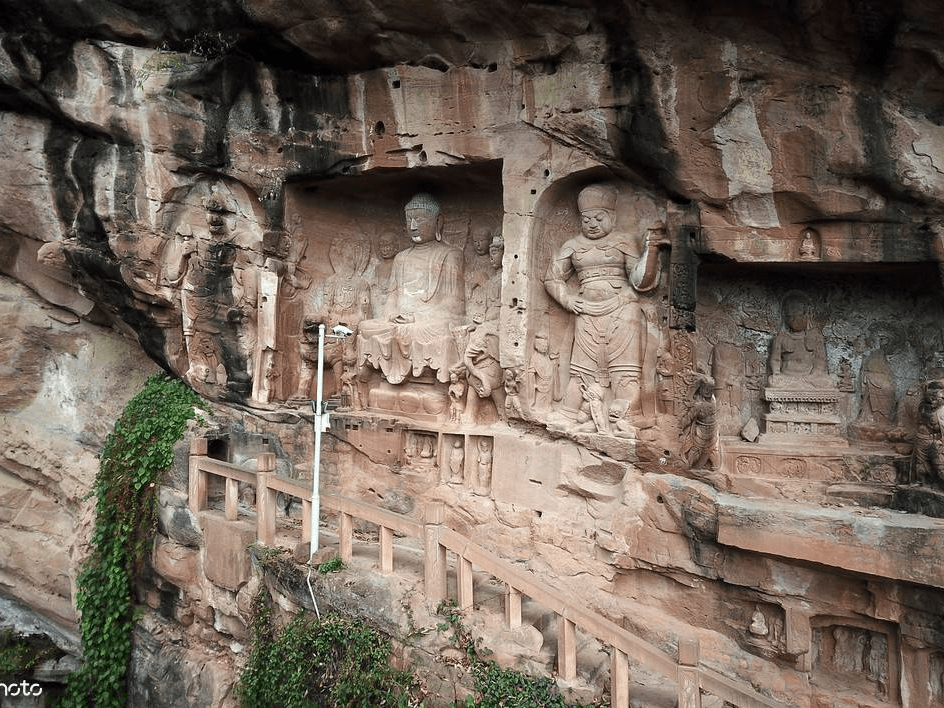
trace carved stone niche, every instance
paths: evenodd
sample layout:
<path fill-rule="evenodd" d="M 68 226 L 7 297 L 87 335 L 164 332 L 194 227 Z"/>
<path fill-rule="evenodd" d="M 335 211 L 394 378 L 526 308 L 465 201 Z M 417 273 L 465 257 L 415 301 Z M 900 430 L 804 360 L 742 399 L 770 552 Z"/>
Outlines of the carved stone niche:
<path fill-rule="evenodd" d="M 897 627 L 892 624 L 864 618 L 828 617 L 822 616 L 811 618 L 812 642 L 810 655 L 812 693 L 831 697 L 838 696 L 847 697 L 847 702 L 828 703 L 839 706 L 858 706 L 862 700 L 871 706 L 876 699 L 899 706 L 900 694 L 900 671 Z"/>
<path fill-rule="evenodd" d="M 530 282 L 529 334 L 523 350 L 531 355 L 527 371 L 555 373 L 557 380 L 532 391 L 529 416 L 568 434 L 586 434 L 635 439 L 640 430 L 655 430 L 658 413 L 665 413 L 665 404 L 659 404 L 659 384 L 664 382 L 669 367 L 659 365 L 660 348 L 665 361 L 671 349 L 667 317 L 661 316 L 663 302 L 669 298 L 666 218 L 666 203 L 636 185 L 618 181 L 604 170 L 589 170 L 561 179 L 545 191 L 537 208 L 533 234 L 531 271 L 539 275 Z"/>
<path fill-rule="evenodd" d="M 326 349 L 325 392 L 329 397 L 340 394 L 340 405 L 400 417 L 425 424 L 473 425 L 494 422 L 504 414 L 502 370 L 499 362 L 501 255 L 491 256 L 489 245 L 500 235 L 503 216 L 500 161 L 468 167 L 413 169 L 408 171 L 339 178 L 314 184 L 286 185 L 285 222 L 293 225 L 293 239 L 305 243 L 297 268 L 311 276 L 310 286 L 297 288 L 278 308 L 280 328 L 277 347 L 282 354 L 282 398 L 305 401 L 314 395 L 310 372 L 318 343 L 306 334 L 312 323 L 324 323 L 328 329 L 344 324 L 354 335 Z"/>

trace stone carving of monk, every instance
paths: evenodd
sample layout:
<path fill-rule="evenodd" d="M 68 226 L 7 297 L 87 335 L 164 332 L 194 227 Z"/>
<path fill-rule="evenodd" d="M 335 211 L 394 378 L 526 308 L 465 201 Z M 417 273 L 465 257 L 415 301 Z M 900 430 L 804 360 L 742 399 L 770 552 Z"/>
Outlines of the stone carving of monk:
<path fill-rule="evenodd" d="M 395 256 L 391 273 L 391 316 L 387 319 L 364 320 L 359 330 L 358 349 L 360 362 L 380 369 L 389 383 L 398 384 L 409 375 L 419 376 L 427 367 L 437 373 L 438 381 L 449 382 L 449 368 L 457 362 L 458 355 L 450 333 L 451 326 L 461 323 L 465 310 L 463 257 L 461 251 L 442 241 L 443 218 L 439 202 L 429 194 L 421 193 L 414 196 L 405 207 L 406 226 L 413 245 Z"/>
<path fill-rule="evenodd" d="M 651 244 L 651 233 L 659 229 L 650 229 L 640 259 L 635 256 L 637 248 L 628 235 L 614 232 L 617 190 L 609 185 L 592 185 L 582 190 L 577 198 L 582 233 L 565 242 L 553 258 L 545 278 L 545 289 L 562 307 L 575 315 L 575 331 L 570 366 L 570 379 L 562 402 L 564 418 L 575 420 L 583 402 L 583 391 L 609 389 L 609 398 L 630 400 L 629 415 L 640 413 L 640 378 L 646 350 L 647 328 L 645 316 L 639 302 L 638 293 L 652 290 L 658 282 L 658 249 L 649 246 L 665 245 L 664 239 Z"/>
<path fill-rule="evenodd" d="M 809 311 L 809 301 L 806 295 L 798 291 L 792 291 L 785 296 L 782 305 L 782 312 L 784 327 L 773 339 L 770 349 L 770 366 L 771 372 L 769 384 L 771 388 L 787 389 L 827 387 L 833 389 L 836 387 L 827 374 L 825 341 L 821 332 L 811 326 Z"/>

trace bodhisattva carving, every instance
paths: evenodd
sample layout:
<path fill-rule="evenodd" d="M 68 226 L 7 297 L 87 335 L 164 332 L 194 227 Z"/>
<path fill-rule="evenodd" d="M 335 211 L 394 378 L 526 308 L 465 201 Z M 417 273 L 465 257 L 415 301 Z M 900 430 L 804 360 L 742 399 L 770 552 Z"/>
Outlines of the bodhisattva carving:
<path fill-rule="evenodd" d="M 324 282 L 323 306 L 320 312 L 306 316 L 303 328 L 303 338 L 300 351 L 302 364 L 299 382 L 293 399 L 310 399 L 313 378 L 317 371 L 318 355 L 318 324 L 323 323 L 329 333 L 335 325 L 342 325 L 357 333 L 361 322 L 371 315 L 371 295 L 370 286 L 364 275 L 369 258 L 369 248 L 361 242 L 346 238 L 338 237 L 333 240 L 329 250 L 329 259 L 334 272 Z M 341 392 L 344 385 L 343 378 L 346 370 L 355 371 L 357 362 L 356 350 L 353 336 L 341 340 L 327 339 L 324 344 L 324 361 L 332 370 L 334 377 L 334 392 Z M 356 380 L 348 376 L 348 388 L 358 385 Z M 352 405 L 360 399 L 359 395 L 351 395 Z"/>
<path fill-rule="evenodd" d="M 472 231 L 471 238 L 473 252 L 466 262 L 465 267 L 465 290 L 467 309 L 472 313 L 480 307 L 485 308 L 478 300 L 484 303 L 485 294 L 484 289 L 491 278 L 496 267 L 490 255 L 490 246 L 495 238 L 501 238 L 501 234 L 493 234 L 489 227 L 478 227 Z M 496 266 L 500 269 L 501 265 Z"/>
<path fill-rule="evenodd" d="M 488 252 L 491 266 L 495 272 L 484 285 L 477 289 L 478 295 L 472 303 L 476 309 L 471 313 L 472 323 L 456 330 L 459 339 L 466 338 L 462 347 L 462 361 L 454 367 L 454 372 L 458 370 L 468 383 L 467 398 L 463 421 L 472 424 L 482 422 L 481 399 L 491 399 L 495 407 L 497 417 L 503 421 L 506 411 L 505 382 L 499 359 L 499 323 L 502 261 L 505 243 L 500 235 L 496 235 L 489 246 Z"/>
<path fill-rule="evenodd" d="M 577 199 L 582 233 L 565 242 L 552 259 L 545 278 L 545 288 L 554 300 L 575 316 L 574 337 L 570 366 L 570 377 L 563 399 L 561 423 L 568 427 L 577 421 L 581 407 L 588 408 L 599 432 L 607 431 L 608 425 L 602 400 L 624 399 L 630 402 L 628 416 L 641 415 L 640 387 L 647 342 L 647 325 L 638 294 L 653 290 L 658 283 L 659 271 L 658 247 L 668 245 L 661 225 L 651 227 L 646 234 L 641 257 L 635 255 L 638 249 L 629 236 L 614 231 L 617 190 L 609 185 L 593 185 L 581 191 Z M 601 399 L 599 416 L 593 416 L 597 397 Z"/>
<path fill-rule="evenodd" d="M 385 319 L 372 319 L 361 322 L 357 339 L 358 363 L 380 370 L 390 384 L 399 384 L 410 375 L 421 376 L 426 368 L 432 370 L 442 384 L 449 381 L 449 370 L 456 362 L 456 353 L 450 329 L 461 322 L 465 313 L 464 270 L 462 252 L 442 241 L 443 218 L 439 202 L 429 194 L 420 193 L 413 197 L 405 208 L 406 224 L 413 246 L 395 255 L 391 271 L 391 315 Z"/>
<path fill-rule="evenodd" d="M 519 419 L 524 417 L 524 413 L 520 395 L 520 389 L 523 377 L 522 372 L 516 368 L 509 368 L 504 371 L 504 379 L 503 386 L 505 394 L 505 418 L 510 419 L 515 418 Z"/>
<path fill-rule="evenodd" d="M 462 422 L 466 406 L 466 395 L 468 386 L 466 379 L 466 372 L 464 367 L 450 372 L 450 383 L 448 391 L 450 402 L 450 422 L 456 424 Z"/>
<path fill-rule="evenodd" d="M 190 363 L 184 378 L 199 391 L 205 391 L 207 386 L 221 385 L 220 366 L 224 371 L 226 389 L 243 398 L 251 392 L 251 378 L 247 369 L 247 359 L 254 346 L 253 322 L 255 315 L 256 293 L 251 258 L 241 233 L 230 229 L 226 218 L 234 211 L 221 195 L 211 194 L 204 201 L 208 231 L 179 229 L 175 252 L 179 260 L 176 272 L 184 274 L 180 277 L 184 336 Z"/>
<path fill-rule="evenodd" d="M 399 251 L 399 239 L 396 233 L 387 230 L 378 237 L 377 249 L 380 259 L 377 264 L 374 272 L 373 307 L 373 318 L 384 319 L 395 313 L 390 312 L 391 304 L 396 301 L 394 297 L 393 267 L 394 259 Z"/>

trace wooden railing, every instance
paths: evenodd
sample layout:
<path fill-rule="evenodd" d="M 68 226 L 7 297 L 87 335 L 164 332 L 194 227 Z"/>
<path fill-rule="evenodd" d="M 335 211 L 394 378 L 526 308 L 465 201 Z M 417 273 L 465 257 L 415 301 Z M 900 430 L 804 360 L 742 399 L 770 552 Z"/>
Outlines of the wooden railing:
<path fill-rule="evenodd" d="M 460 609 L 473 608 L 473 567 L 485 572 L 505 583 L 505 618 L 510 629 L 521 625 L 521 597 L 528 597 L 558 615 L 558 674 L 568 682 L 577 678 L 577 627 L 611 648 L 611 705 L 615 708 L 629 708 L 629 658 L 678 683 L 678 708 L 701 708 L 701 694 L 703 690 L 739 708 L 787 708 L 786 704 L 760 694 L 742 682 L 734 680 L 699 664 L 699 649 L 697 639 L 680 640 L 677 660 L 619 625 L 575 603 L 565 595 L 467 539 L 444 524 L 445 507 L 440 501 L 427 505 L 425 524 L 357 500 L 321 493 L 321 507 L 338 513 L 339 552 L 343 561 L 350 562 L 353 554 L 353 519 L 363 520 L 379 526 L 380 568 L 383 573 L 393 572 L 393 534 L 422 540 L 425 592 L 430 605 L 447 599 L 447 551 L 455 555 L 457 602 Z M 310 490 L 298 481 L 276 476 L 274 454 L 260 453 L 255 472 L 207 457 L 206 439 L 193 439 L 190 451 L 189 505 L 195 513 L 207 508 L 207 491 L 209 474 L 225 479 L 224 514 L 229 521 L 238 519 L 238 483 L 250 484 L 256 488 L 257 539 L 264 545 L 273 545 L 276 531 L 276 498 L 278 492 L 300 499 L 303 505 L 302 542 L 310 542 Z"/>

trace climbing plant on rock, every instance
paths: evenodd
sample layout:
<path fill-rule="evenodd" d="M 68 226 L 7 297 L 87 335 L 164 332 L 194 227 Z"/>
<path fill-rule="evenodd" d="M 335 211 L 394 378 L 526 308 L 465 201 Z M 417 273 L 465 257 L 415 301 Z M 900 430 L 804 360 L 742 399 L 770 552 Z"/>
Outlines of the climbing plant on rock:
<path fill-rule="evenodd" d="M 236 689 L 242 705 L 248 708 L 321 708 L 378 707 L 404 708 L 420 704 L 420 688 L 411 672 L 392 668 L 390 664 L 391 643 L 388 637 L 364 621 L 331 612 L 323 614 L 320 620 L 305 613 L 298 614 L 285 627 L 277 628 L 272 613 L 272 599 L 264 588 L 255 599 L 249 628 L 252 642 L 251 652 Z"/>
<path fill-rule="evenodd" d="M 172 465 L 174 444 L 183 437 L 188 420 L 200 418 L 194 408 L 201 403 L 198 396 L 181 382 L 160 374 L 149 378 L 141 392 L 131 399 L 106 440 L 92 492 L 96 498 L 96 514 L 90 554 L 78 575 L 76 602 L 81 615 L 80 623 L 84 658 L 83 667 L 70 677 L 62 705 L 71 708 L 94 706 L 99 708 L 124 707 L 128 693 L 126 683 L 134 618 L 132 596 L 134 579 L 151 547 L 157 520 L 157 498 L 162 474 Z"/>

